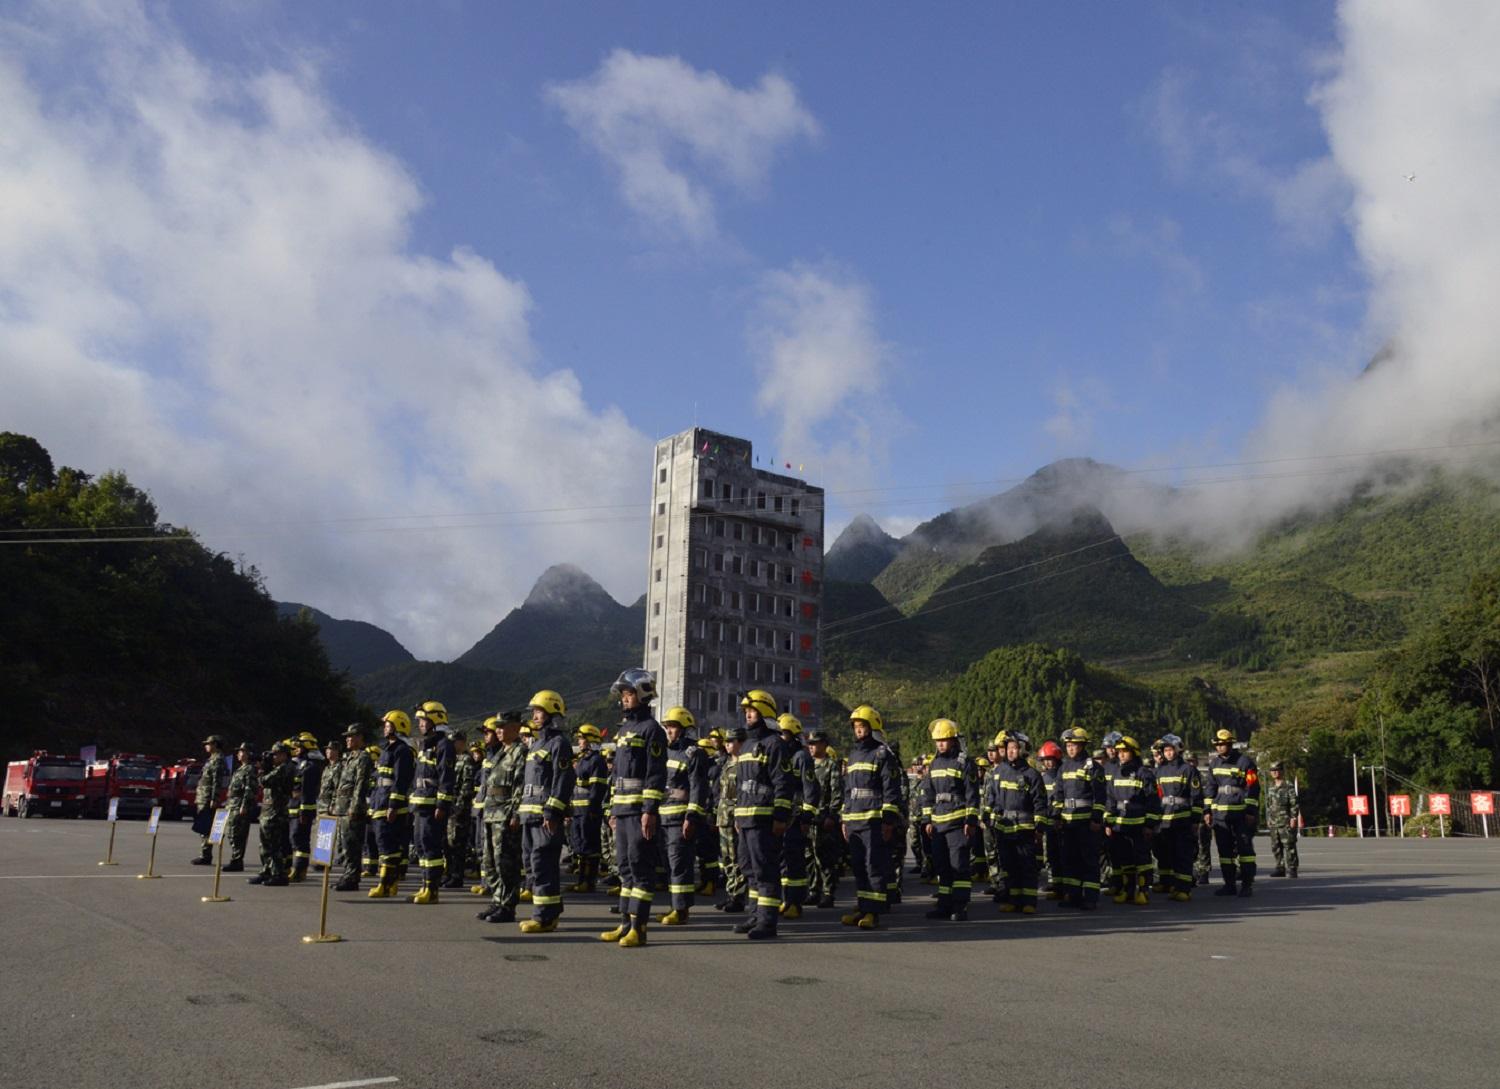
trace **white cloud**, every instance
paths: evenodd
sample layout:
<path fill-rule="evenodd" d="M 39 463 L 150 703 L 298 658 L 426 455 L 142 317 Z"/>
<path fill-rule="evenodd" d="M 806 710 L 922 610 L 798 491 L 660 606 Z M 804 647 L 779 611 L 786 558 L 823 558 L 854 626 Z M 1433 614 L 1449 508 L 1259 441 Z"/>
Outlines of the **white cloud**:
<path fill-rule="evenodd" d="M 575 560 L 630 598 L 639 582 L 639 554 L 596 526 L 518 526 L 541 518 L 364 520 L 368 517 L 603 506 L 643 498 L 649 443 L 616 409 L 590 407 L 573 373 L 543 367 L 530 342 L 527 289 L 468 249 L 435 258 L 412 251 L 408 234 L 422 200 L 418 179 L 335 111 L 306 63 L 246 73 L 215 68 L 192 54 L 170 26 L 137 7 L 37 8 L 29 20 L 0 25 L 0 367 L 4 373 L 0 426 L 33 434 L 65 462 L 92 470 L 119 466 L 152 492 L 168 520 L 203 526 L 208 544 L 242 553 L 264 571 L 274 594 L 389 626 L 419 654 L 447 656 L 463 649 L 522 597 L 543 566 Z"/>
<path fill-rule="evenodd" d="M 761 376 L 756 407 L 778 421 L 774 453 L 797 463 L 811 463 L 809 475 L 837 489 L 866 483 L 884 454 L 890 434 L 901 418 L 881 400 L 892 364 L 892 349 L 879 335 L 870 287 L 849 272 L 832 265 L 799 264 L 767 273 L 761 280 L 759 308 L 750 333 Z"/>
<path fill-rule="evenodd" d="M 1115 251 L 1124 255 L 1145 257 L 1155 264 L 1161 272 L 1168 300 L 1180 305 L 1203 291 L 1206 277 L 1200 262 L 1188 253 L 1183 241 L 1181 224 L 1172 218 L 1163 216 L 1142 222 L 1129 215 L 1117 214 L 1108 223 L 1109 243 Z"/>
<path fill-rule="evenodd" d="M 618 48 L 586 79 L 550 85 L 546 94 L 561 110 L 569 125 L 618 172 L 622 198 L 639 216 L 654 227 L 692 242 L 708 242 L 718 235 L 714 182 L 742 194 L 754 194 L 762 187 L 774 157 L 783 146 L 800 138 L 815 139 L 820 132 L 816 120 L 802 105 L 792 84 L 777 74 L 767 74 L 751 89 L 738 89 L 715 72 L 695 69 L 677 57 L 645 56 Z"/>

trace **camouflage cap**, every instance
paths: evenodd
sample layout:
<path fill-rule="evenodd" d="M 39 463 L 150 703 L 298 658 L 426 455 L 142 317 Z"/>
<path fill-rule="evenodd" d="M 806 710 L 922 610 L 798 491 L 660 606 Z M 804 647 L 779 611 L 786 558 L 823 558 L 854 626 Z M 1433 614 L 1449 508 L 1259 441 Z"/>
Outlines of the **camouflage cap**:
<path fill-rule="evenodd" d="M 1275 771 L 1284 771 L 1285 767 L 1284 762 L 1280 760 L 1277 760 L 1270 765 L 1270 770 Z"/>
<path fill-rule="evenodd" d="M 269 751 L 273 753 L 279 752 L 289 754 L 291 750 L 289 746 L 284 742 L 276 742 L 271 746 Z"/>
<path fill-rule="evenodd" d="M 246 740 L 240 743 L 235 751 L 237 752 L 254 752 L 256 748 L 253 742 Z"/>
<path fill-rule="evenodd" d="M 367 732 L 366 727 L 359 723 L 350 723 L 343 732 L 343 737 L 360 736 L 364 736 Z"/>
<path fill-rule="evenodd" d="M 819 742 L 825 742 L 829 740 L 828 732 L 822 728 L 815 728 L 808 732 L 805 739 L 808 743 Z"/>
<path fill-rule="evenodd" d="M 222 747 L 225 743 L 225 739 L 220 735 L 216 734 L 212 734 L 204 739 L 203 744 L 216 744 Z"/>
<path fill-rule="evenodd" d="M 747 737 L 747 733 L 746 728 L 742 725 L 734 725 L 724 732 L 726 741 L 736 741 L 743 742 Z"/>

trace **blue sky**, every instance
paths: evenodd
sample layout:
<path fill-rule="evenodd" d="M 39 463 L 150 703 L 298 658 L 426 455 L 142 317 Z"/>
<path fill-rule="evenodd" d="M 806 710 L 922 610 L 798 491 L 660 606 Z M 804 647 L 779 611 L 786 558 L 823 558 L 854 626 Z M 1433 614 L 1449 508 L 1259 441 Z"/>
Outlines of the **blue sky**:
<path fill-rule="evenodd" d="M 1326 218 L 1312 239 L 1278 221 L 1271 195 L 1220 162 L 1233 153 L 1278 178 L 1327 153 L 1319 115 L 1307 99 L 1335 39 L 1330 3 L 1188 9 L 1183 5 L 977 5 L 936 18 L 902 6 L 800 5 L 769 9 L 678 4 L 373 6 L 365 3 L 253 7 L 236 20 L 197 4 L 174 9 L 197 48 L 232 65 L 275 62 L 279 50 L 315 50 L 327 92 L 368 137 L 400 158 L 420 180 L 426 204 L 415 220 L 414 247 L 437 256 L 467 245 L 526 283 L 536 303 L 531 325 L 542 359 L 577 371 L 591 405 L 619 404 L 651 436 L 700 422 L 757 438 L 769 452 L 814 460 L 816 450 L 774 450 L 775 414 L 755 411 L 756 361 L 747 339 L 757 275 L 796 262 L 830 262 L 869 286 L 878 334 L 892 350 L 882 397 L 897 413 L 883 473 L 906 485 L 1024 474 L 1057 456 L 1086 454 L 1131 466 L 1157 460 L 1219 460 L 1236 452 L 1271 387 L 1310 364 L 1363 364 L 1363 288 L 1333 203 L 1309 211 Z M 759 193 L 715 192 L 723 238 L 706 245 L 678 245 L 629 212 L 607 164 L 585 146 L 544 93 L 550 85 L 586 78 L 615 49 L 673 58 L 746 89 L 771 71 L 787 79 L 821 134 L 778 147 Z M 1172 147 L 1160 111 L 1171 109 L 1197 146 Z"/>
<path fill-rule="evenodd" d="M 1068 455 L 1138 468 L 1380 449 L 1454 437 L 1454 404 L 1494 381 L 1486 270 L 1500 267 L 1490 196 L 1500 182 L 1489 58 L 1500 41 L 1492 4 L 1413 9 L 1361 2 L 1246 5 L 827 5 L 244 3 L 21 5 L 0 21 L 0 104 L 9 126 L 0 167 L 0 353 L 9 381 L 0 426 L 33 433 L 68 464 L 125 467 L 172 519 L 261 567 L 275 595 L 385 625 L 424 655 L 455 655 L 490 627 L 551 562 L 577 562 L 625 601 L 642 585 L 649 443 L 695 422 L 744 436 L 832 490 L 831 528 L 866 508 L 896 531 Z M 1377 381 L 1352 382 L 1374 350 L 1398 335 L 1409 351 Z M 1201 520 L 1239 517 L 1238 499 Z"/>

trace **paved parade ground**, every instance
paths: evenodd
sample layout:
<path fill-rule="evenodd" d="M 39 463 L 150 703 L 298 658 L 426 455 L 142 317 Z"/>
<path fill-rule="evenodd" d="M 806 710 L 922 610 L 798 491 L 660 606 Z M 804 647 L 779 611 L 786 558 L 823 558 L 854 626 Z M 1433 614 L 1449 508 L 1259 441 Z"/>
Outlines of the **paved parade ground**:
<path fill-rule="evenodd" d="M 1193 903 L 1104 908 L 1088 917 L 1047 904 L 1036 918 L 999 917 L 982 901 L 967 924 L 925 922 L 926 890 L 913 880 L 884 933 L 852 933 L 826 910 L 783 925 L 783 940 L 756 944 L 731 934 L 722 914 L 702 907 L 689 928 L 652 927 L 650 947 L 628 951 L 595 940 L 613 921 L 602 895 L 570 898 L 558 933 L 534 937 L 474 920 L 478 898 L 448 891 L 435 907 L 333 894 L 328 924 L 345 942 L 305 946 L 299 938 L 316 930 L 321 881 L 285 888 L 248 887 L 240 874 L 223 878 L 231 903 L 205 904 L 213 872 L 186 865 L 197 845 L 186 824 L 163 826 L 155 881 L 142 881 L 148 839 L 142 822 L 119 825 L 116 869 L 101 868 L 108 826 L 98 821 L 0 819 L 0 984 L 5 998 L 0 1040 L 6 1087 L 161 1087 L 286 1089 L 342 1083 L 423 1086 L 819 1087 L 1002 1086 L 1313 1085 L 1354 1088 L 1500 1085 L 1495 1033 L 1500 936 L 1500 841 L 1305 840 L 1299 880 L 1262 878 L 1253 900 L 1215 899 L 1201 889 Z"/>

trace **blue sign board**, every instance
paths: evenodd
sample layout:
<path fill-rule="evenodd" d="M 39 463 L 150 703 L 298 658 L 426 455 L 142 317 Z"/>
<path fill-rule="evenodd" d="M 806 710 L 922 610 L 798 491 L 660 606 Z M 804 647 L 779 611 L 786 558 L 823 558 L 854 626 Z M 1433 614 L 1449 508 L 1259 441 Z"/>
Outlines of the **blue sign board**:
<path fill-rule="evenodd" d="M 109 822 L 118 822 L 118 815 L 119 797 L 114 797 L 109 799 L 108 811 L 107 818 Z"/>
<path fill-rule="evenodd" d="M 163 811 L 161 806 L 153 806 L 150 812 L 147 831 L 153 836 L 157 834 L 161 817 Z"/>
<path fill-rule="evenodd" d="M 224 838 L 228 820 L 228 811 L 221 809 L 215 813 L 209 836 L 209 843 L 216 844 L 222 842 Z"/>
<path fill-rule="evenodd" d="M 312 848 L 312 860 L 330 867 L 333 863 L 334 846 L 337 828 L 337 819 L 332 817 L 320 817 L 317 822 Z"/>

